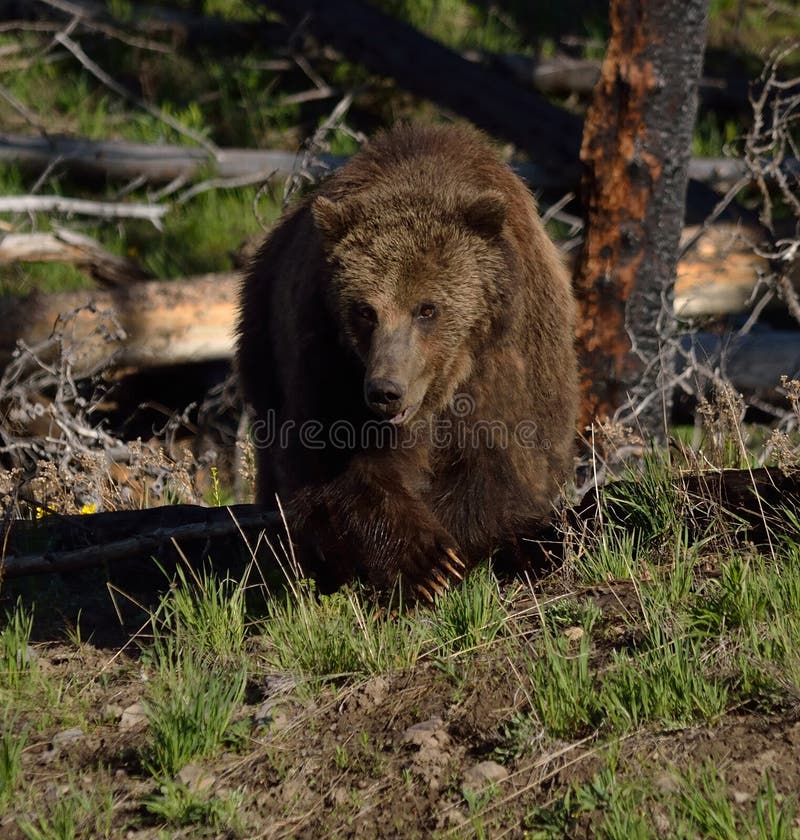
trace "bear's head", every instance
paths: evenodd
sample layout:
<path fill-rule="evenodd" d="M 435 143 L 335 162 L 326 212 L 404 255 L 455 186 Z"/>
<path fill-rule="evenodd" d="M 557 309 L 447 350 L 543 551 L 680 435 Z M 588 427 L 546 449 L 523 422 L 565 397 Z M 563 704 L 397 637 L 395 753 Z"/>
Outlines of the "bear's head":
<path fill-rule="evenodd" d="M 468 378 L 477 357 L 504 316 L 510 255 L 503 236 L 508 204 L 501 193 L 490 190 L 479 194 L 464 196 L 406 194 L 366 195 L 335 201 L 321 195 L 312 200 L 311 213 L 322 238 L 330 273 L 328 300 L 342 340 L 364 365 L 364 398 L 371 411 L 399 426 L 421 411 L 423 417 L 445 408 Z"/>

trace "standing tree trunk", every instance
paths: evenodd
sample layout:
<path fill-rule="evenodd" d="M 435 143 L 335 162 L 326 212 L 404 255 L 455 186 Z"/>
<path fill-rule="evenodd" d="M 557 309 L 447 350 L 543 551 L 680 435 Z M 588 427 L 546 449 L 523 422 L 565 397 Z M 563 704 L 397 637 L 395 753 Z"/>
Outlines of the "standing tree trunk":
<path fill-rule="evenodd" d="M 616 415 L 637 422 L 641 429 L 657 436 L 663 435 L 663 418 L 670 410 L 669 382 L 673 364 L 669 338 L 674 331 L 672 292 L 683 213 L 697 97 L 705 42 L 708 0 L 610 0 L 611 39 L 586 121 L 581 156 L 583 171 L 581 189 L 586 215 L 585 239 L 575 278 L 579 307 L 578 345 L 581 359 L 582 423 Z"/>

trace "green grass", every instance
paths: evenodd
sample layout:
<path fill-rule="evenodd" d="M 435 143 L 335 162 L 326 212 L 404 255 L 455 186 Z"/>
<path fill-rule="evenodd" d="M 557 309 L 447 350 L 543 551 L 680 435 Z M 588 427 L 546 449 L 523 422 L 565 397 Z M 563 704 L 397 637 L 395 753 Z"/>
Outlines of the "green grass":
<path fill-rule="evenodd" d="M 4 812 L 11 801 L 15 790 L 22 778 L 22 772 L 21 755 L 27 740 L 27 732 L 17 733 L 17 721 L 6 711 L 2 720 L 2 729 L 0 733 L 0 815 Z"/>
<path fill-rule="evenodd" d="M 543 643 L 527 660 L 527 683 L 524 687 L 536 718 L 552 737 L 579 737 L 586 734 L 595 725 L 597 718 L 597 695 L 594 675 L 589 663 L 590 653 L 589 636 L 583 635 L 576 650 L 566 637 L 545 635 Z"/>
<path fill-rule="evenodd" d="M 624 773 L 613 759 L 587 782 L 569 787 L 567 791 L 548 806 L 531 809 L 525 819 L 526 837 L 544 840 L 575 836 L 576 826 L 589 824 L 592 828 L 591 836 L 608 840 L 652 840 L 659 837 L 693 840 L 700 837 L 724 840 L 789 840 L 798 836 L 793 821 L 796 810 L 796 798 L 779 796 L 771 778 L 766 776 L 752 804 L 738 805 L 733 802 L 724 773 L 710 762 L 683 770 L 674 766 L 660 771 L 660 778 L 672 780 L 663 790 L 656 789 L 644 773 L 630 769 Z"/>
<path fill-rule="evenodd" d="M 71 778 L 65 790 L 59 791 L 59 795 L 44 808 L 44 812 L 29 818 L 24 818 L 19 821 L 18 827 L 27 840 L 82 840 L 82 838 L 111 838 L 114 803 L 113 794 L 108 790 L 87 790 L 82 788 L 76 779 Z"/>
<path fill-rule="evenodd" d="M 244 696 L 248 671 L 244 648 L 245 627 L 244 610 L 245 583 L 219 579 L 208 573 L 191 580 L 180 570 L 177 580 L 152 618 L 153 639 L 145 657 L 152 670 L 145 708 L 152 738 L 143 759 L 153 774 L 160 778 L 172 777 L 191 759 L 209 756 L 227 742 L 236 741 L 232 726 Z"/>
<path fill-rule="evenodd" d="M 200 194 L 186 204 L 174 207 L 163 221 L 163 230 L 159 231 L 147 222 L 130 220 L 107 224 L 84 220 L 80 222 L 39 218 L 38 230 L 47 231 L 57 222 L 92 237 L 113 254 L 130 257 L 155 278 L 166 279 L 234 270 L 234 251 L 247 241 L 260 237 L 262 229 L 253 211 L 257 187 L 226 190 L 215 190 Z M 68 264 L 41 262 L 0 266 L 0 294 L 28 294 L 35 290 L 46 292 L 75 290 L 93 285 L 87 274 Z M 7 167 L 5 185 L 0 183 L 0 193 L 11 195 L 26 192 L 21 179 L 13 175 L 13 167 Z M 258 201 L 259 213 L 267 223 L 278 216 L 278 205 L 268 196 L 262 196 Z M 78 194 L 70 187 L 57 192 Z M 98 195 L 101 200 L 108 195 Z"/>
<path fill-rule="evenodd" d="M 796 702 L 800 683 L 800 543 L 775 536 L 772 555 L 750 545 L 693 538 L 671 498 L 658 498 L 678 473 L 664 458 L 636 474 L 639 480 L 600 491 L 604 523 L 596 535 L 577 536 L 563 570 L 529 587 L 502 585 L 486 566 L 429 605 L 380 606 L 372 592 L 358 585 L 322 596 L 311 583 L 286 576 L 282 594 L 268 594 L 252 573 L 237 581 L 180 567 L 150 621 L 151 637 L 139 636 L 138 689 L 148 721 L 133 750 L 137 787 L 134 824 L 177 836 L 247 836 L 260 813 L 255 791 L 293 790 L 304 815 L 323 807 L 331 836 L 380 797 L 395 797 L 395 783 L 414 795 L 427 784 L 401 734 L 408 726 L 441 715 L 444 743 L 463 744 L 467 753 L 439 779 L 460 811 L 467 836 L 493 836 L 504 827 L 519 826 L 532 838 L 580 837 L 588 824 L 597 838 L 792 837 L 796 801 L 767 777 L 750 801 L 732 799 L 724 765 L 712 767 L 677 747 L 682 764 L 643 765 L 645 744 L 678 744 L 698 725 L 711 734 L 734 713 L 738 722 L 750 714 L 777 722 Z M 104 837 L 109 823 L 118 828 L 116 796 L 71 784 L 59 805 L 36 793 L 41 768 L 25 761 L 26 745 L 46 741 L 76 715 L 84 732 L 109 725 L 108 713 L 87 715 L 85 701 L 102 680 L 59 676 L 29 657 L 30 613 L 17 604 L 0 632 L 7 673 L 1 693 L 7 708 L 0 747 L 0 808 L 17 820 L 26 837 Z M 464 767 L 487 758 L 500 762 L 518 779 L 552 779 L 523 802 L 506 782 L 484 791 L 462 792 Z M 580 781 L 562 781 L 545 770 L 554 755 L 552 770 L 595 755 L 602 766 Z M 311 784 L 296 759 L 302 749 L 331 772 L 312 793 L 323 806 L 302 799 Z M 191 762 L 209 774 L 209 787 L 189 785 L 178 774 Z M 509 691 L 472 706 L 473 698 L 495 691 L 495 674 Z M 75 650 L 91 657 L 91 645 L 73 636 Z M 611 514 L 624 520 L 625 528 L 610 523 Z"/>
<path fill-rule="evenodd" d="M 29 645 L 33 624 L 33 615 L 24 609 L 22 602 L 18 600 L 13 610 L 6 613 L 4 625 L 0 633 L 0 692 L 4 689 L 11 690 L 18 688 L 35 667 L 33 657 Z"/>
<path fill-rule="evenodd" d="M 145 810 L 152 818 L 173 828 L 194 827 L 195 831 L 201 827 L 208 828 L 210 837 L 221 830 L 226 837 L 241 837 L 241 820 L 238 811 L 243 801 L 242 792 L 232 792 L 221 796 L 210 791 L 198 792 L 190 790 L 187 786 L 171 780 L 165 780 L 160 787 L 158 793 L 148 798 L 145 803 Z"/>
<path fill-rule="evenodd" d="M 267 604 L 267 617 L 260 627 L 266 664 L 270 667 L 291 673 L 315 686 L 324 681 L 383 673 L 413 666 L 419 656 L 424 638 L 418 625 L 404 615 L 401 608 L 396 615 L 389 615 L 357 589 L 347 588 L 330 595 L 319 595 L 313 586 L 305 581 L 293 581 L 287 596 L 271 599 Z"/>
<path fill-rule="evenodd" d="M 460 585 L 449 590 L 441 597 L 437 599 L 436 608 L 432 613 L 430 630 L 436 655 L 444 656 L 477 650 L 491 644 L 501 633 L 508 619 L 508 615 L 503 603 L 496 578 L 488 566 L 477 570 Z"/>
<path fill-rule="evenodd" d="M 245 641 L 247 629 L 245 604 L 248 582 L 247 573 L 241 579 L 221 578 L 207 570 L 186 570 L 180 566 L 170 589 L 153 615 L 152 621 L 155 629 L 154 648 L 160 662 L 169 658 L 170 651 L 161 652 L 161 646 L 174 642 L 178 653 L 185 650 L 208 662 L 242 664 L 245 658 Z"/>

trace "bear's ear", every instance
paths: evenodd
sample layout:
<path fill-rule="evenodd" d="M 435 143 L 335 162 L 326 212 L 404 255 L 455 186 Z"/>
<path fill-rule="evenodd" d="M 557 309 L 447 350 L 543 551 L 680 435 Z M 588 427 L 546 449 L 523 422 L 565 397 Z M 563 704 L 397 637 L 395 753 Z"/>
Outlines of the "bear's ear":
<path fill-rule="evenodd" d="M 344 206 L 320 195 L 313 199 L 311 206 L 311 212 L 316 226 L 322 235 L 326 244 L 331 245 L 340 240 L 345 231 L 348 224 L 348 215 Z"/>
<path fill-rule="evenodd" d="M 507 214 L 508 204 L 504 195 L 497 191 L 489 191 L 472 200 L 464 209 L 464 217 L 468 226 L 476 232 L 488 239 L 494 238 L 501 233 Z"/>

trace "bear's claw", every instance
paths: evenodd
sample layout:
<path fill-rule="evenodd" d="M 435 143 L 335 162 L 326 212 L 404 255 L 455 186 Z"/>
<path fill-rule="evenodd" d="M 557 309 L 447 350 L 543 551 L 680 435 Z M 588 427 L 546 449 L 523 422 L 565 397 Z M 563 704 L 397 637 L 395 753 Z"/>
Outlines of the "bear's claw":
<path fill-rule="evenodd" d="M 417 584 L 414 588 L 415 593 L 424 597 L 430 604 L 434 604 L 434 597 L 430 592 L 425 586 L 421 584 Z"/>
<path fill-rule="evenodd" d="M 464 563 L 457 555 L 453 549 L 447 548 L 446 553 L 456 565 L 463 569 L 467 568 Z"/>
<path fill-rule="evenodd" d="M 455 568 L 447 561 L 443 561 L 441 564 L 442 568 L 453 577 L 459 581 L 463 580 L 463 576 L 461 572 Z"/>
<path fill-rule="evenodd" d="M 450 583 L 447 579 L 442 573 L 435 569 L 431 573 L 437 584 L 444 590 L 449 589 Z"/>

